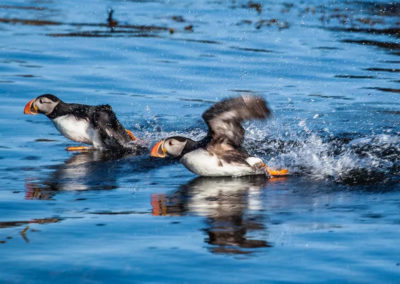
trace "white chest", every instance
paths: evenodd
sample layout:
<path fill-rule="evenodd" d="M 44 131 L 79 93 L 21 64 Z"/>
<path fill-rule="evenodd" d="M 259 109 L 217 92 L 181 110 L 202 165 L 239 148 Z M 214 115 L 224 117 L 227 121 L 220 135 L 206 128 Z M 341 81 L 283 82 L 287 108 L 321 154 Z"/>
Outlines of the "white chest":
<path fill-rule="evenodd" d="M 83 143 L 92 144 L 93 139 L 94 131 L 87 120 L 82 119 L 78 119 L 72 115 L 65 115 L 56 118 L 52 120 L 56 128 L 66 137 L 74 141 Z"/>
<path fill-rule="evenodd" d="M 249 175 L 266 174 L 262 171 L 259 171 L 250 166 L 245 164 L 233 163 L 228 163 L 220 159 L 215 155 L 210 155 L 210 153 L 203 149 L 198 149 L 184 155 L 181 159 L 181 163 L 191 171 L 201 176 L 244 176 Z"/>

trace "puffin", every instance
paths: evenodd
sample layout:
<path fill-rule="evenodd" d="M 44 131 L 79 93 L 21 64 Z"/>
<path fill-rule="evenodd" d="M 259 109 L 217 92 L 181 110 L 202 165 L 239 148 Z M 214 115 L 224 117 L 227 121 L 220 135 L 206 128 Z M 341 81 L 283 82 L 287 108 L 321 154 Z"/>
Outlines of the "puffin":
<path fill-rule="evenodd" d="M 103 105 L 93 106 L 81 104 L 66 103 L 54 95 L 50 94 L 43 94 L 29 101 L 24 108 L 24 114 L 36 115 L 37 114 L 44 114 L 53 122 L 58 131 L 66 137 L 76 142 L 92 145 L 92 147 L 85 146 L 71 147 L 66 148 L 69 151 L 86 151 L 94 149 L 99 150 L 113 150 L 117 152 L 125 152 L 140 154 L 144 154 L 147 149 L 135 142 L 136 139 L 132 132 L 124 128 L 117 118 L 110 105 Z"/>
<path fill-rule="evenodd" d="M 242 146 L 244 140 L 245 132 L 241 122 L 256 119 L 265 119 L 271 115 L 271 111 L 268 107 L 266 102 L 262 97 L 251 95 L 242 95 L 242 96 L 225 99 L 215 104 L 203 113 L 202 117 L 208 127 L 208 133 L 204 138 L 199 141 L 195 141 L 189 138 L 178 136 L 173 136 L 162 140 L 156 143 L 151 150 L 150 156 L 160 158 L 171 157 L 176 158 L 189 170 L 197 175 L 209 177 L 230 176 L 236 177 L 241 176 L 261 175 L 272 176 L 284 176 L 288 174 L 288 169 L 275 170 L 268 168 L 260 158 L 251 156 Z"/>

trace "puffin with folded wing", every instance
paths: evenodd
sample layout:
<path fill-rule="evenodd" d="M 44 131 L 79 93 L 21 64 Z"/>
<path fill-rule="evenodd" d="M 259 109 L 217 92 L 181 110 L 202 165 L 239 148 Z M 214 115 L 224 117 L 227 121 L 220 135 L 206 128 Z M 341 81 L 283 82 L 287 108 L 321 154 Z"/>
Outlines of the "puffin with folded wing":
<path fill-rule="evenodd" d="M 91 145 L 93 147 L 84 146 L 68 147 L 67 150 L 72 151 L 86 151 L 94 149 L 99 150 L 111 150 L 114 152 L 127 152 L 139 155 L 144 153 L 147 149 L 135 141 L 136 139 L 130 131 L 124 128 L 109 105 L 103 105 L 93 106 L 81 104 L 66 103 L 57 97 L 51 94 L 44 94 L 29 101 L 24 108 L 24 114 L 36 115 L 37 114 L 44 114 L 52 121 L 57 129 L 66 137 L 74 141 Z"/>

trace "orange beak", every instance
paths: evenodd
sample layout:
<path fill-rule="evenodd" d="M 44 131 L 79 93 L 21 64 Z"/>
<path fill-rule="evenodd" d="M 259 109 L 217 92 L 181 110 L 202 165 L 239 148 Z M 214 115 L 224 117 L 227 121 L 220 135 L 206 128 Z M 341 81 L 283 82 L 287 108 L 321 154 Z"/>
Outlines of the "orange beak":
<path fill-rule="evenodd" d="M 24 109 L 24 114 L 29 114 L 33 115 L 38 114 L 38 108 L 34 103 L 36 99 L 33 99 L 29 101 L 26 105 Z"/>
<path fill-rule="evenodd" d="M 152 157 L 165 158 L 166 156 L 166 150 L 163 145 L 165 141 L 166 140 L 162 140 L 160 141 L 154 145 L 150 153 L 150 154 Z"/>

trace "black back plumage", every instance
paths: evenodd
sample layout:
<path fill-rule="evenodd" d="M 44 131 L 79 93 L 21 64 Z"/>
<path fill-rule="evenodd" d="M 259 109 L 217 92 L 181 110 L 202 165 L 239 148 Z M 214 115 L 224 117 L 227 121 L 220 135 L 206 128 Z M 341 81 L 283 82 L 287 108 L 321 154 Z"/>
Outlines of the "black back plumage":
<path fill-rule="evenodd" d="M 119 148 L 123 147 L 128 144 L 131 140 L 125 129 L 116 117 L 115 113 L 112 110 L 111 106 L 107 105 L 99 105 L 91 108 L 89 112 L 91 117 L 91 121 L 95 129 L 98 129 L 103 142 L 106 145 L 110 148 Z"/>
<path fill-rule="evenodd" d="M 137 154 L 144 154 L 148 149 L 133 142 L 131 138 L 127 133 L 126 130 L 118 120 L 110 105 L 103 105 L 93 106 L 81 104 L 68 104 L 60 100 L 60 101 L 51 113 L 47 116 L 51 119 L 66 115 L 72 115 L 79 119 L 87 120 L 93 128 L 99 131 L 99 134 L 103 143 L 107 149 L 113 149 L 133 152 L 137 152 Z"/>

